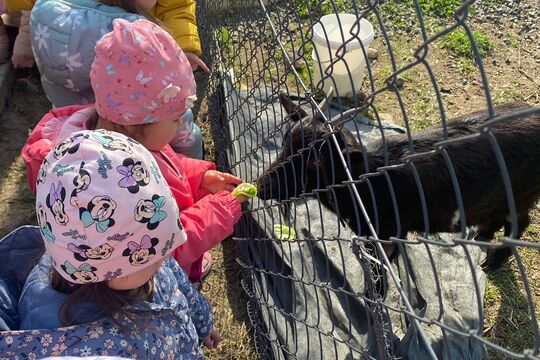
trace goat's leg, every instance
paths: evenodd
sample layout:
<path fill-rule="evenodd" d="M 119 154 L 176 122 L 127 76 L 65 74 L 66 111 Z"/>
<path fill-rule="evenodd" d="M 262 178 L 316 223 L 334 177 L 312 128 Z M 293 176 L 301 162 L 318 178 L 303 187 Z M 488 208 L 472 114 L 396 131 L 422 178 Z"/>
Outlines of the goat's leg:
<path fill-rule="evenodd" d="M 486 242 L 491 242 L 494 238 L 495 233 L 502 227 L 505 221 L 506 220 L 498 218 L 494 215 L 491 222 L 485 225 L 478 225 L 478 235 L 476 240 Z M 490 265 L 493 249 L 488 248 L 487 252 L 486 257 L 481 264 L 481 268 L 485 269 L 491 266 Z"/>
<path fill-rule="evenodd" d="M 508 259 L 512 254 L 512 250 L 510 246 L 504 246 L 497 248 L 489 248 L 487 254 L 486 259 L 483 264 L 484 269 L 487 271 L 494 271 L 500 268 Z M 527 211 L 521 214 L 518 214 L 518 220 L 516 238 L 520 238 L 523 233 L 528 226 L 530 222 L 530 218 Z M 508 237 L 511 233 L 511 224 L 509 221 L 505 221 L 504 227 L 505 231 L 504 234 Z"/>

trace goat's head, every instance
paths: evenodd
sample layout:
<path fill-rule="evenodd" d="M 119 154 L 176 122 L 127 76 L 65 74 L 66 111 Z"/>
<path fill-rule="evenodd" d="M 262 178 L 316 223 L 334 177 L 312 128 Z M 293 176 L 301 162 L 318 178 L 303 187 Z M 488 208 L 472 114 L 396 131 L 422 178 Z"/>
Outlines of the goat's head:
<path fill-rule="evenodd" d="M 340 149 L 336 149 L 329 127 L 320 116 L 310 116 L 298 106 L 292 103 L 287 95 L 281 93 L 280 102 L 288 114 L 285 120 L 290 122 L 290 126 L 284 135 L 282 148 L 277 158 L 257 181 L 258 193 L 262 199 L 272 199 L 282 200 L 334 184 L 339 183 L 346 178 L 345 171 L 337 152 L 342 152 L 348 162 L 362 161 L 360 146 L 354 136 L 349 130 L 338 125 L 333 129 Z"/>

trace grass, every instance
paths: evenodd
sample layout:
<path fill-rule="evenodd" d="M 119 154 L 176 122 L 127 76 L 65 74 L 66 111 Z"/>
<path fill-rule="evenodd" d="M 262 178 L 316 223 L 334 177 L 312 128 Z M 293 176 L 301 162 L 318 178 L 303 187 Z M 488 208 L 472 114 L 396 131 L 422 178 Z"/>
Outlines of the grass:
<path fill-rule="evenodd" d="M 471 59 L 474 58 L 473 49 L 471 42 L 471 40 L 464 29 L 459 29 L 444 36 L 442 40 L 442 47 L 454 53 L 459 57 L 467 58 Z M 473 42 L 476 43 L 481 56 L 489 55 L 492 51 L 494 47 L 492 42 L 488 36 L 479 31 L 472 31 Z"/>
<path fill-rule="evenodd" d="M 438 17 L 448 18 L 452 16 L 457 8 L 461 5 L 461 0 L 419 0 L 419 3 L 423 10 L 426 14 Z"/>
<path fill-rule="evenodd" d="M 391 24 L 396 27 L 401 29 L 409 27 L 414 23 L 418 23 L 416 10 L 412 1 L 388 0 L 381 3 L 380 8 L 380 12 L 385 20 L 385 24 Z M 461 0 L 418 0 L 423 16 L 426 28 L 431 29 L 435 24 L 448 23 L 453 20 L 453 15 L 457 9 L 461 6 Z M 469 13 L 475 13 L 474 7 L 470 6 Z"/>
<path fill-rule="evenodd" d="M 350 12 L 353 8 L 351 0 L 322 0 L 324 1 L 316 0 L 295 0 L 293 4 L 298 13 L 301 18 L 309 18 L 310 16 L 314 16 L 318 17 L 338 12 Z"/>
<path fill-rule="evenodd" d="M 252 331 L 250 327 L 246 308 L 247 298 L 240 284 L 240 267 L 234 260 L 236 256 L 233 240 L 227 240 L 215 248 L 211 252 L 214 262 L 213 270 L 203 285 L 203 295 L 209 300 L 213 307 L 215 324 L 223 339 L 218 349 L 210 351 L 205 349 L 205 359 L 214 360 L 230 359 L 239 360 L 248 360 L 257 358 L 252 338 Z"/>
<path fill-rule="evenodd" d="M 484 338 L 495 344 L 520 354 L 526 349 L 533 347 L 534 341 L 527 298 L 523 282 L 517 266 L 517 261 L 513 259 L 506 266 L 488 275 L 484 297 L 484 309 L 485 313 L 484 330 Z M 539 250 L 528 247 L 519 247 L 518 252 L 526 270 L 526 274 L 532 294 L 532 299 L 537 319 L 540 315 L 540 263 Z M 538 208 L 531 212 L 531 222 L 521 239 L 531 242 L 540 242 L 540 212 Z M 504 359 L 500 354 L 490 351 L 491 359 Z"/>
<path fill-rule="evenodd" d="M 214 261 L 213 269 L 203 284 L 202 292 L 212 305 L 215 325 L 222 337 L 222 341 L 218 349 L 212 350 L 205 349 L 205 358 L 211 360 L 233 359 L 238 360 L 249 360 L 257 358 L 253 341 L 252 331 L 249 325 L 249 320 L 246 307 L 247 299 L 246 295 L 240 284 L 240 268 L 235 260 L 236 256 L 235 245 L 233 241 L 229 239 L 212 249 L 211 254 Z M 205 77 L 198 75 L 197 82 L 199 86 L 198 95 L 201 101 L 196 121 L 200 126 L 205 145 L 205 151 L 206 159 L 215 162 L 216 158 L 216 149 L 213 140 L 211 125 L 208 116 L 208 100 L 205 89 L 207 85 Z"/>
<path fill-rule="evenodd" d="M 512 88 L 507 88 L 503 90 L 501 94 L 502 102 L 518 101 L 522 101 L 525 97 L 520 92 Z"/>

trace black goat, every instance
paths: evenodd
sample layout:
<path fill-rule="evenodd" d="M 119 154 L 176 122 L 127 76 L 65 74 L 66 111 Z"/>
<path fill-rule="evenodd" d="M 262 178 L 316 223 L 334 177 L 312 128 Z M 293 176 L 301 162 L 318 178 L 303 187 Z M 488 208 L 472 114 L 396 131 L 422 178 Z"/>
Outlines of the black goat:
<path fill-rule="evenodd" d="M 321 196 L 321 201 L 340 215 L 358 235 L 369 235 L 367 223 L 356 205 L 350 188 L 342 183 L 348 180 L 337 151 L 342 152 L 349 164 L 353 179 L 358 180 L 362 174 L 371 173 L 355 186 L 381 240 L 394 236 L 402 238 L 410 231 L 427 232 L 455 232 L 460 230 L 460 219 L 456 197 L 447 164 L 441 153 L 413 159 L 411 164 L 388 169 L 384 172 L 376 170 L 384 165 L 384 144 L 381 139 L 371 150 L 364 151 L 350 130 L 339 126 L 334 131 L 341 149 L 336 149 L 326 125 L 318 119 L 313 120 L 299 107 L 292 104 L 287 96 L 283 95 L 280 100 L 293 123 L 284 137 L 282 150 L 275 162 L 257 181 L 259 196 L 264 199 L 282 200 L 333 185 L 329 196 Z M 506 236 L 519 238 L 530 222 L 528 213 L 540 196 L 540 111 L 526 116 L 499 121 L 490 126 L 504 157 L 512 185 L 518 219 L 518 229 L 511 229 L 508 204 L 501 173 L 491 144 L 487 136 L 472 137 L 445 146 L 451 160 L 460 188 L 467 226 L 478 225 L 479 240 L 490 241 L 497 230 L 504 226 Z M 447 122 L 448 138 L 453 139 L 479 133 L 479 127 L 489 118 L 485 110 L 456 118 Z M 410 153 L 407 135 L 389 135 L 385 138 L 389 165 L 402 164 Z M 441 127 L 431 127 L 413 134 L 413 144 L 416 153 L 434 150 L 434 144 L 441 140 Z M 500 267 L 512 253 L 509 247 L 501 247 L 489 252 L 484 266 L 492 270 Z M 496 114 L 501 115 L 532 108 L 525 103 L 510 103 L 495 107 Z M 424 219 L 420 192 L 412 170 L 414 165 L 425 197 L 428 219 Z M 395 196 L 396 208 L 392 199 L 392 192 Z"/>

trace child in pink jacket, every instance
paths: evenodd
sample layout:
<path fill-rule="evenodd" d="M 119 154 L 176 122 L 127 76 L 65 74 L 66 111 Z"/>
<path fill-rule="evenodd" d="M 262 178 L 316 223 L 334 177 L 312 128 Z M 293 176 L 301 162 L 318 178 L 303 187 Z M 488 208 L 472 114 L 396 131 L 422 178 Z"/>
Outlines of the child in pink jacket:
<path fill-rule="evenodd" d="M 165 180 L 170 187 L 180 210 L 180 219 L 189 240 L 174 251 L 174 257 L 194 281 L 201 280 L 203 254 L 231 234 L 234 226 L 241 216 L 241 202 L 246 201 L 246 197 L 233 197 L 230 193 L 242 180 L 232 175 L 215 171 L 215 164 L 207 161 L 192 159 L 174 152 L 168 143 L 175 134 L 180 116 L 192 105 L 195 99 L 195 83 L 190 64 L 180 48 L 169 34 L 156 25 L 146 20 L 140 20 L 130 23 L 120 18 L 113 21 L 113 30 L 96 43 L 96 56 L 92 64 L 90 76 L 96 99 L 95 106 L 71 106 L 54 109 L 44 116 L 33 131 L 22 151 L 22 155 L 26 162 L 29 185 L 34 191 L 36 182 L 40 182 L 40 166 L 48 152 L 76 131 L 87 129 L 102 129 L 119 132 L 131 137 L 151 151 Z M 149 177 L 159 176 L 157 169 L 142 170 L 137 164 L 127 164 L 126 183 L 135 191 L 139 186 L 144 186 Z M 143 204 L 134 215 L 137 221 L 145 222 L 150 230 L 160 216 L 159 205 L 150 201 Z M 103 167 L 104 177 L 111 162 L 104 156 L 95 160 Z M 81 168 L 80 182 L 77 187 L 83 189 L 89 185 L 85 183 L 84 168 Z M 113 140 L 104 135 L 101 142 L 111 147 L 117 146 Z"/>

